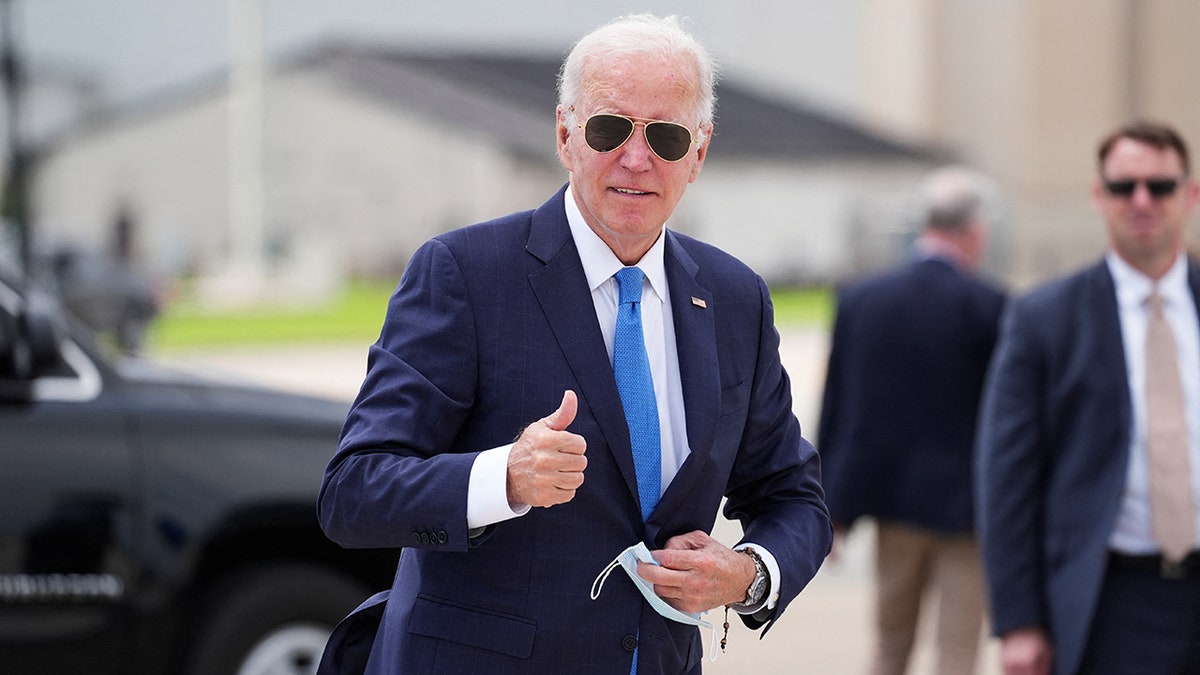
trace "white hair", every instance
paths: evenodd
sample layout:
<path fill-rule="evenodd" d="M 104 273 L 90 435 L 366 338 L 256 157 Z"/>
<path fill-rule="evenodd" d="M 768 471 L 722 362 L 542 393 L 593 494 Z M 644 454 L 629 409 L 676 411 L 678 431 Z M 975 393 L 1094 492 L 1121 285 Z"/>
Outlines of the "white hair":
<path fill-rule="evenodd" d="M 946 232 L 961 231 L 973 221 L 981 221 L 985 224 L 994 224 L 1001 216 L 1002 205 L 998 187 L 989 177 L 969 167 L 958 165 L 951 165 L 933 171 L 922 182 L 920 191 L 922 224 L 931 229 Z"/>
<path fill-rule="evenodd" d="M 673 15 L 662 17 L 647 13 L 621 16 L 599 27 L 577 41 L 563 62 L 558 78 L 559 105 L 573 117 L 571 108 L 579 102 L 584 94 L 586 67 L 590 62 L 623 55 L 648 54 L 687 58 L 694 64 L 696 80 L 692 82 L 696 95 L 696 117 L 701 124 L 711 124 L 715 116 L 717 68 L 713 59 L 700 42 L 683 28 L 679 17 Z"/>

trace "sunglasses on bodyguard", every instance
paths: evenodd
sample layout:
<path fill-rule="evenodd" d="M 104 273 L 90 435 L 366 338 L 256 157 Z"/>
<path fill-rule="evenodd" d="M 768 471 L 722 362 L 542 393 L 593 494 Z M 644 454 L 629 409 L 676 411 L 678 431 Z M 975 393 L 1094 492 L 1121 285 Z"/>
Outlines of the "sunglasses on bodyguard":
<path fill-rule="evenodd" d="M 608 153 L 620 148 L 633 134 L 638 123 L 643 125 L 645 139 L 650 148 L 660 159 L 671 163 L 679 161 L 685 157 L 694 141 L 690 129 L 677 123 L 605 113 L 600 113 L 591 116 L 579 127 L 584 129 L 584 138 L 590 148 L 599 153 Z"/>
<path fill-rule="evenodd" d="M 1139 183 L 1143 183 L 1151 196 L 1155 198 L 1163 198 L 1174 194 L 1184 179 L 1180 178 L 1153 178 L 1138 180 L 1119 180 L 1113 181 L 1102 179 L 1105 189 L 1113 197 L 1128 198 L 1133 195 Z"/>

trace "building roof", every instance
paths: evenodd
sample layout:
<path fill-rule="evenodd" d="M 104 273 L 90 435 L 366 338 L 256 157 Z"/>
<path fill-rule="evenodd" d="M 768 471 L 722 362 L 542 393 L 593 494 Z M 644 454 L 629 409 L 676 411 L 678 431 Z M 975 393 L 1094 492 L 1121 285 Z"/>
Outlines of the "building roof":
<path fill-rule="evenodd" d="M 341 82 L 375 98 L 423 112 L 445 122 L 496 134 L 518 151 L 546 155 L 557 95 L 556 80 L 562 55 L 412 51 L 393 47 L 332 43 L 291 59 L 283 68 L 327 68 Z M 792 158 L 799 161 L 838 158 L 866 158 L 937 161 L 943 159 L 937 151 L 899 142 L 817 109 L 746 87 L 727 79 L 717 83 L 717 114 L 713 143 L 720 150 L 712 158 Z"/>
<path fill-rule="evenodd" d="M 440 51 L 409 49 L 352 42 L 334 42 L 304 49 L 278 62 L 275 73 L 322 72 L 348 91 L 470 132 L 486 134 L 491 142 L 504 144 L 520 156 L 553 161 L 553 132 L 557 74 L 563 55 Z M 717 115 L 710 162 L 731 159 L 781 159 L 801 162 L 840 159 L 941 162 L 947 158 L 940 151 L 891 139 L 835 115 L 725 79 L 717 84 Z M 216 76 L 166 91 L 135 104 L 91 113 L 73 128 L 51 138 L 39 149 L 47 152 L 71 139 L 185 108 L 198 99 L 224 92 L 227 78 Z"/>

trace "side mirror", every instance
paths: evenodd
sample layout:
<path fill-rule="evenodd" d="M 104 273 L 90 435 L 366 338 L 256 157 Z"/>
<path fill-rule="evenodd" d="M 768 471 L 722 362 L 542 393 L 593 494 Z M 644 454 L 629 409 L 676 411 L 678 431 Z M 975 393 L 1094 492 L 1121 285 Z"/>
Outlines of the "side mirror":
<path fill-rule="evenodd" d="M 49 296 L 35 291 L 12 311 L 7 307 L 0 308 L 0 400 L 28 400 L 31 396 L 33 380 L 40 374 L 51 370 L 61 363 L 62 357 L 60 344 L 63 335 L 62 320 L 56 304 Z"/>
<path fill-rule="evenodd" d="M 62 361 L 61 343 L 65 333 L 60 305 L 46 292 L 34 291 L 29 296 L 23 318 L 24 337 L 28 347 L 31 373 L 29 377 L 35 377 L 59 366 Z"/>
<path fill-rule="evenodd" d="M 8 312 L 0 311 L 0 379 L 16 378 L 23 369 L 22 364 L 26 361 L 22 347 L 20 323 L 17 318 Z"/>

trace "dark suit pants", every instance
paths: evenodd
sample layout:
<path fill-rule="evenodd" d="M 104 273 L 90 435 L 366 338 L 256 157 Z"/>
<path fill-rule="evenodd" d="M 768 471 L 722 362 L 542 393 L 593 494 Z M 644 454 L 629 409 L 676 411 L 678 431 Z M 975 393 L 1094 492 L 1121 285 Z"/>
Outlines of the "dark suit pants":
<path fill-rule="evenodd" d="M 1164 578 L 1156 564 L 1150 559 L 1142 560 L 1114 557 L 1110 563 L 1079 675 L 1179 675 L 1200 673 L 1200 567 L 1192 568 L 1185 579 Z"/>

